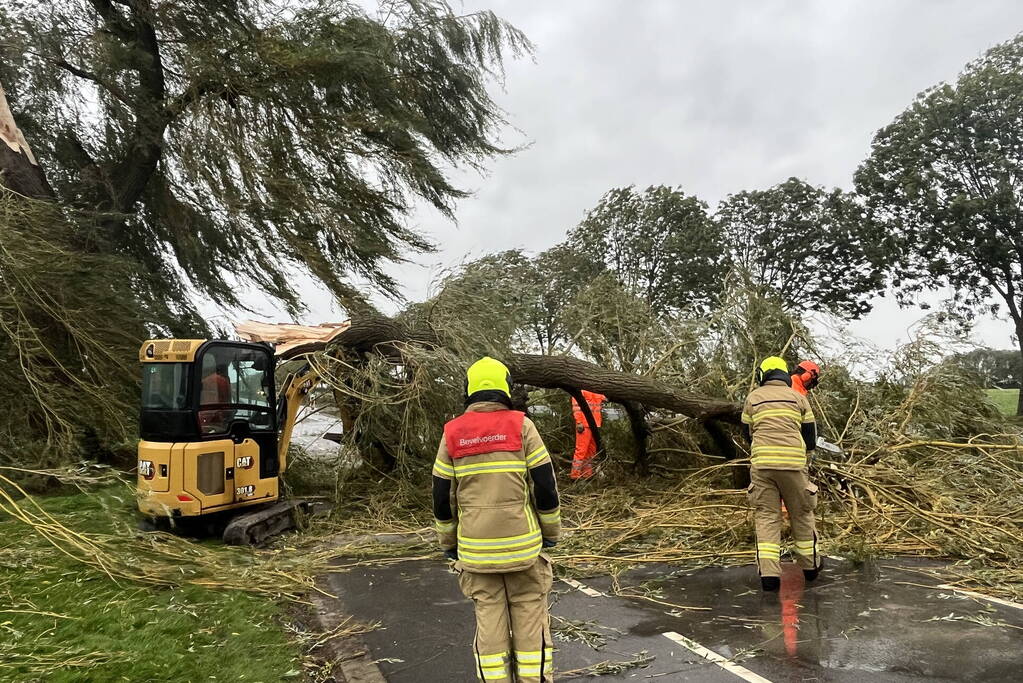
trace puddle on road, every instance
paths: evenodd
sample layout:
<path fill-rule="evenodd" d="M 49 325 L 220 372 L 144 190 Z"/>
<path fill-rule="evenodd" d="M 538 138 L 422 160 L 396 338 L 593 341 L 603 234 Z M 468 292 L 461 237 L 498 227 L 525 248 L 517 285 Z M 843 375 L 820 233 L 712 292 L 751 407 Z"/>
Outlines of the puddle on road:
<path fill-rule="evenodd" d="M 996 623 L 1023 626 L 1023 611 L 978 601 L 948 592 L 898 584 L 904 582 L 931 585 L 939 582 L 894 567 L 897 561 L 860 565 L 831 561 L 819 581 L 806 585 L 798 567 L 786 563 L 780 593 L 762 594 L 754 567 L 711 569 L 651 582 L 649 570 L 636 573 L 632 582 L 661 591 L 657 599 L 676 604 L 712 607 L 714 612 L 663 612 L 647 601 L 633 599 L 635 604 L 644 606 L 649 617 L 632 628 L 634 635 L 651 636 L 675 630 L 773 680 L 852 680 L 1019 680 L 1023 632 Z"/>

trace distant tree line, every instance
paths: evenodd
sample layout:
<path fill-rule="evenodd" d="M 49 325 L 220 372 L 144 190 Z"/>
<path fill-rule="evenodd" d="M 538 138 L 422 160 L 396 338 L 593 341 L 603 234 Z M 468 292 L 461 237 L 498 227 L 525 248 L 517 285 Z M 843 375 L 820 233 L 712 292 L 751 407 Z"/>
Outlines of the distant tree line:
<path fill-rule="evenodd" d="M 1015 350 L 998 350 L 986 348 L 980 348 L 966 353 L 957 355 L 954 360 L 975 373 L 984 382 L 986 387 L 1005 389 L 1018 389 L 1023 388 L 1023 360 Z"/>

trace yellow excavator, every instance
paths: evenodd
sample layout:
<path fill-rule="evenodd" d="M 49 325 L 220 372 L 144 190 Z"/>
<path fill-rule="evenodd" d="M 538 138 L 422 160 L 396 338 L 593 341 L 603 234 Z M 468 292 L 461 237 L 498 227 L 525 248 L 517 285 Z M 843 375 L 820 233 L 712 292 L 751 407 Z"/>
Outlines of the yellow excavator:
<path fill-rule="evenodd" d="M 309 503 L 300 500 L 280 501 L 280 478 L 287 466 L 287 454 L 299 408 L 319 378 L 317 370 L 307 362 L 276 386 L 275 377 L 277 358 L 271 343 L 218 340 L 167 339 L 146 341 L 141 347 L 142 387 L 138 457 L 138 508 L 150 522 L 228 520 L 222 536 L 228 544 L 259 544 L 271 536 L 295 525 L 296 511 L 309 509 Z"/>

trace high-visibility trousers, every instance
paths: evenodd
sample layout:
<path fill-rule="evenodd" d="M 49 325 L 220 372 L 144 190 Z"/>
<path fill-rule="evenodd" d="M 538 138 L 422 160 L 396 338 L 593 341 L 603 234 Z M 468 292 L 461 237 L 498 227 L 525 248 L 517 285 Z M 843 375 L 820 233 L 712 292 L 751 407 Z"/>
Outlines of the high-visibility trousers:
<path fill-rule="evenodd" d="M 783 501 L 788 511 L 793 539 L 796 563 L 804 570 L 813 570 L 821 565 L 815 525 L 814 511 L 817 504 L 817 486 L 811 483 L 804 470 L 773 470 L 754 467 L 751 472 L 751 484 L 748 491 L 749 500 L 753 508 L 757 542 L 756 555 L 760 576 L 781 577 L 780 559 Z"/>
<path fill-rule="evenodd" d="M 575 449 L 573 457 L 572 467 L 570 475 L 572 479 L 589 478 L 593 476 L 592 462 L 596 454 L 596 441 L 591 430 L 583 423 L 583 430 L 576 433 Z"/>
<path fill-rule="evenodd" d="M 473 646 L 475 669 L 478 680 L 492 683 L 553 683 L 553 650 L 548 603 L 553 580 L 551 561 L 542 554 L 531 568 L 523 571 L 503 573 L 478 573 L 462 570 L 459 577 L 460 590 L 475 604 L 476 630 Z"/>

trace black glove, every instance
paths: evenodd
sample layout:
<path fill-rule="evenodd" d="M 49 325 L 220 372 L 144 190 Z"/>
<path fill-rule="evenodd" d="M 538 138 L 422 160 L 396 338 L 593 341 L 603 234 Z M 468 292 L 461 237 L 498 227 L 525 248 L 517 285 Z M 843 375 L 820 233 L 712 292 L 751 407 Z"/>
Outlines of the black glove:
<path fill-rule="evenodd" d="M 457 548 L 453 548 L 449 549 L 443 551 L 443 553 L 447 559 L 454 560 L 458 559 Z"/>
<path fill-rule="evenodd" d="M 557 541 L 544 538 L 542 541 L 542 547 L 547 548 L 553 547 L 557 545 Z"/>

